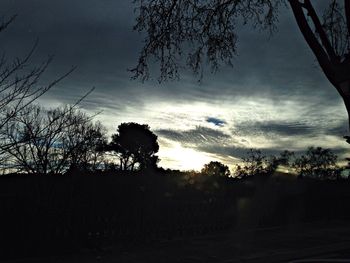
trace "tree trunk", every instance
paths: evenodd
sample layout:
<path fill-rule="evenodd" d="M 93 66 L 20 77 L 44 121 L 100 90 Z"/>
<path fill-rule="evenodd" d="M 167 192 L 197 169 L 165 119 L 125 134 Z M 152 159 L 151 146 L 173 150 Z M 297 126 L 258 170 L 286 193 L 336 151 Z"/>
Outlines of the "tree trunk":
<path fill-rule="evenodd" d="M 314 8 L 310 0 L 305 0 L 301 3 L 300 0 L 289 0 L 289 2 L 299 28 L 304 37 L 304 38 L 314 54 L 320 66 L 328 80 L 332 83 L 342 97 L 347 110 L 349 127 L 350 129 L 350 54 L 348 53 L 344 55 L 345 59 L 343 61 L 336 53 L 329 39 L 330 36 L 326 33 Z M 350 9 L 349 0 L 345 0 L 345 8 L 348 30 L 350 33 Z M 310 25 L 310 22 L 315 27 L 314 31 Z M 317 36 L 315 32 L 315 31 L 317 31 Z"/>

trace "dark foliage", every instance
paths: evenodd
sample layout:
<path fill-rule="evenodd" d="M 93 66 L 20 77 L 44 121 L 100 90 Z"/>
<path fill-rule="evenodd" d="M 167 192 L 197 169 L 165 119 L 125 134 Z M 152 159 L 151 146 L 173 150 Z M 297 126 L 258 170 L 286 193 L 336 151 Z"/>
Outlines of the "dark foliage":
<path fill-rule="evenodd" d="M 117 130 L 117 134 L 112 135 L 112 140 L 107 149 L 109 151 L 113 151 L 119 155 L 120 161 L 120 170 L 129 170 L 134 171 L 137 167 L 139 170 L 150 169 L 155 168 L 158 160 L 158 158 L 155 154 L 159 151 L 159 146 L 157 141 L 157 137 L 150 129 L 148 125 L 144 125 L 136 123 L 131 122 L 129 123 L 123 123 L 119 125 Z"/>
<path fill-rule="evenodd" d="M 274 156 L 268 157 L 263 154 L 261 150 L 251 149 L 250 149 L 246 156 L 242 158 L 243 162 L 243 164 L 242 165 L 238 165 L 235 172 L 235 175 L 241 178 L 258 175 L 271 175 L 277 168 L 280 163 L 280 159 Z"/>
<path fill-rule="evenodd" d="M 339 178 L 342 170 L 337 165 L 337 156 L 329 149 L 324 149 L 321 147 L 309 147 L 306 153 L 295 159 L 294 163 L 292 165 L 295 169 L 299 177 L 308 177 L 324 179 L 324 178 L 331 179 L 335 179 Z"/>
<path fill-rule="evenodd" d="M 203 175 L 214 176 L 230 176 L 230 171 L 228 167 L 220 162 L 216 161 L 212 161 L 209 163 L 204 165 L 203 170 L 202 168 L 201 172 Z"/>

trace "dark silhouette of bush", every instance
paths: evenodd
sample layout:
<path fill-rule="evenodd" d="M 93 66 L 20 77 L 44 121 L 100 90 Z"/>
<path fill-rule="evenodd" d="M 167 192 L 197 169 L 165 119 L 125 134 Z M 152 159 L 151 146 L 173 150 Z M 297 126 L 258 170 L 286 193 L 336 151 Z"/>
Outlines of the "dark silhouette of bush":
<path fill-rule="evenodd" d="M 133 171 L 137 168 L 140 170 L 150 169 L 155 168 L 158 161 L 158 156 L 154 155 L 159 151 L 159 145 L 157 141 L 157 136 L 151 131 L 149 126 L 131 122 L 129 123 L 123 123 L 119 125 L 117 130 L 117 134 L 112 135 L 112 140 L 106 149 L 106 150 L 115 152 L 120 158 L 120 170 L 129 170 Z"/>
<path fill-rule="evenodd" d="M 263 154 L 261 150 L 251 149 L 247 152 L 247 154 L 243 159 L 243 165 L 237 165 L 235 172 L 235 176 L 242 178 L 257 175 L 272 175 L 277 169 L 280 166 L 290 167 L 292 158 L 294 157 L 294 153 L 290 151 L 286 150 L 282 152 L 277 156 L 267 156 Z"/>
<path fill-rule="evenodd" d="M 274 167 L 275 167 L 275 162 L 273 158 L 271 161 L 259 150 L 254 149 L 250 149 L 245 157 L 242 158 L 244 164 L 236 166 L 235 175 L 241 178 L 257 175 L 264 175 L 269 174 Z"/>
<path fill-rule="evenodd" d="M 207 164 L 206 163 L 201 171 L 202 174 L 212 176 L 230 176 L 230 171 L 228 167 L 220 162 L 216 161 L 212 161 Z"/>
<path fill-rule="evenodd" d="M 341 173 L 341 169 L 337 165 L 337 155 L 333 153 L 330 149 L 324 149 L 321 147 L 309 147 L 306 152 L 306 153 L 295 159 L 292 165 L 298 174 L 299 178 L 308 177 L 322 179 L 335 179 L 339 178 Z"/>

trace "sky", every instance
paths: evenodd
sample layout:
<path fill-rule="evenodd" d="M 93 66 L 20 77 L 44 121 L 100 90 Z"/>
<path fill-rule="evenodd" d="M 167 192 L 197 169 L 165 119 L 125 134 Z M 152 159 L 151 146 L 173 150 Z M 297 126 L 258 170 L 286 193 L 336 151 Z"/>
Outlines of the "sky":
<path fill-rule="evenodd" d="M 49 107 L 75 102 L 94 86 L 94 91 L 80 105 L 81 109 L 91 114 L 100 113 L 95 117 L 107 127 L 109 134 L 115 133 L 118 125 L 123 122 L 136 122 L 149 125 L 152 131 L 158 135 L 160 166 L 180 170 L 199 170 L 207 162 L 217 160 L 233 167 L 250 148 L 257 148 L 268 154 L 275 154 L 286 149 L 301 152 L 311 145 L 332 148 L 342 159 L 348 151 L 348 146 L 342 138 L 348 132 L 346 111 L 341 98 L 322 73 L 313 55 L 298 30 L 290 9 L 283 8 L 279 17 L 278 30 L 273 36 L 254 30 L 248 26 L 238 26 L 238 54 L 232 67 L 224 66 L 216 73 L 206 72 L 201 82 L 190 71 L 183 71 L 179 81 L 157 83 L 157 70 L 151 72 L 152 78 L 145 82 L 131 79 L 131 73 L 127 71 L 135 65 L 142 46 L 143 35 L 131 30 L 135 22 L 134 7 L 131 0 L 62 0 L 58 1 L 36 0 L 1 0 L 0 5 L 1 15 L 18 15 L 15 21 L 0 37 L 2 51 L 10 58 L 25 56 L 38 38 L 38 45 L 31 61 L 32 66 L 42 62 L 51 54 L 55 58 L 40 82 L 44 85 L 68 71 L 72 66 L 77 67 L 73 73 L 40 98 L 39 103 Z"/>

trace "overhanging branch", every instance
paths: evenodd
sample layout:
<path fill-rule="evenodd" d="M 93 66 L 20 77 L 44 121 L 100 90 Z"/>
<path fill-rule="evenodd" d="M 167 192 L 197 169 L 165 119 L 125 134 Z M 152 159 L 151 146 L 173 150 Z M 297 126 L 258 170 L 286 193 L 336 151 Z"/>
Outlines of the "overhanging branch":
<path fill-rule="evenodd" d="M 317 60 L 323 71 L 331 83 L 336 87 L 338 86 L 335 80 L 334 72 L 332 66 L 332 64 L 327 53 L 319 42 L 308 22 L 303 11 L 304 5 L 297 0 L 289 0 L 289 2 L 296 20 L 299 28 L 304 37 L 304 38 L 316 57 Z"/>
<path fill-rule="evenodd" d="M 350 0 L 344 0 L 344 5 L 346 18 L 348 33 L 350 36 Z"/>
<path fill-rule="evenodd" d="M 332 62 L 338 62 L 337 56 L 331 44 L 330 43 L 328 38 L 317 15 L 317 14 L 310 1 L 311 0 L 305 0 L 304 3 L 303 7 L 308 11 L 308 14 L 311 18 L 322 43 L 329 57 Z"/>

